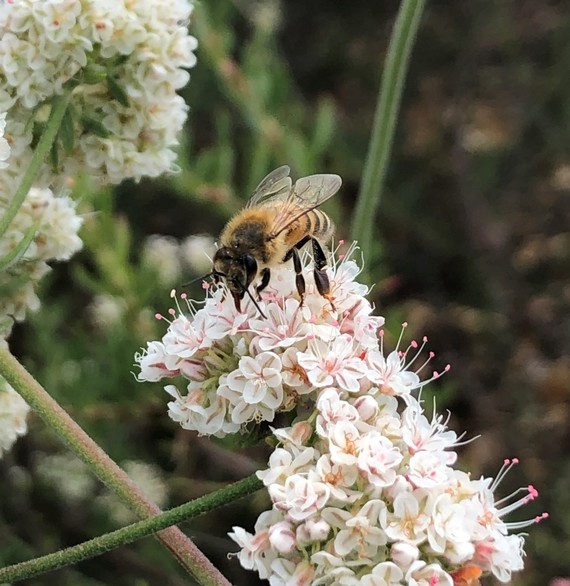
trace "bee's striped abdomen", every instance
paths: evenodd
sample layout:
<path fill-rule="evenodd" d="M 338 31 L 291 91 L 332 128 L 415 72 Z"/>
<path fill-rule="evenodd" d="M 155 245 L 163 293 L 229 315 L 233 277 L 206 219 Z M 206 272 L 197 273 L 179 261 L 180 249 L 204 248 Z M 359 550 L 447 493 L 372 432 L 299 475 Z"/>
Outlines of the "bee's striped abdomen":
<path fill-rule="evenodd" d="M 328 215 L 318 209 L 315 209 L 307 214 L 307 218 L 310 222 L 307 232 L 312 234 L 316 238 L 320 240 L 327 240 L 332 234 L 334 227 Z"/>

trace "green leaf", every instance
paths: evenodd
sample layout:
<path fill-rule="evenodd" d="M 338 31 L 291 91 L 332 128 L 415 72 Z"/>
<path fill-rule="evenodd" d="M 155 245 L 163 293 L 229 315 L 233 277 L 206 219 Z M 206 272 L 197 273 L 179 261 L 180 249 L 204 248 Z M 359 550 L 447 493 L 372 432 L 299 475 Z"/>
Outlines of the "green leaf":
<path fill-rule="evenodd" d="M 81 82 L 87 84 L 95 84 L 104 82 L 107 74 L 107 70 L 104 66 L 93 63 L 89 63 L 83 70 L 81 76 Z"/>
<path fill-rule="evenodd" d="M 129 103 L 128 95 L 121 86 L 111 74 L 107 74 L 107 85 L 110 92 L 113 97 L 123 106 L 128 107 Z"/>
<path fill-rule="evenodd" d="M 0 298 L 8 298 L 16 294 L 29 280 L 29 276 L 26 274 L 18 275 L 14 275 L 8 274 L 3 276 L 3 282 L 0 281 Z"/>
<path fill-rule="evenodd" d="M 0 271 L 5 271 L 19 261 L 25 253 L 34 237 L 39 226 L 40 221 L 38 218 L 31 227 L 27 231 L 22 239 L 15 248 L 1 259 L 0 260 Z"/>
<path fill-rule="evenodd" d="M 74 112 L 70 104 L 68 106 L 62 120 L 59 132 L 59 138 L 63 147 L 65 154 L 70 155 L 73 150 L 75 141 Z"/>
<path fill-rule="evenodd" d="M 101 121 L 87 114 L 83 113 L 81 116 L 80 120 L 85 130 L 92 133 L 101 138 L 109 138 L 111 135 L 111 133 Z"/>
<path fill-rule="evenodd" d="M 53 169 L 57 169 L 59 166 L 59 149 L 58 142 L 54 141 L 51 147 L 50 152 L 50 157 Z"/>

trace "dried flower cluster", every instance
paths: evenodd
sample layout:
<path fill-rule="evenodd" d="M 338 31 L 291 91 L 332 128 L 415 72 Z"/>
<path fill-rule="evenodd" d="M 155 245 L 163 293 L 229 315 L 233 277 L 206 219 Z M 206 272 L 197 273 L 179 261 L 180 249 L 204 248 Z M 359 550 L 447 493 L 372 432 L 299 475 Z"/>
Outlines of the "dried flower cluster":
<path fill-rule="evenodd" d="M 187 83 L 189 76 L 185 69 L 195 65 L 196 39 L 189 35 L 186 26 L 193 7 L 187 0 L 142 0 L 135 2 L 120 0 L 19 0 L 0 4 L 0 111 L 7 112 L 7 132 L 10 136 L 15 164 L 11 165 L 11 174 L 19 174 L 29 160 L 34 128 L 28 121 L 33 114 L 41 124 L 42 107 L 55 95 L 72 91 L 71 106 L 65 123 L 75 137 L 69 156 L 63 162 L 63 173 L 69 175 L 80 169 L 115 184 L 128 177 L 156 176 L 173 168 L 175 155 L 172 149 L 178 144 L 177 136 L 186 118 L 187 107 L 176 91 Z"/>
<path fill-rule="evenodd" d="M 367 288 L 354 280 L 360 272 L 351 248 L 343 260 L 332 261 L 330 300 L 324 299 L 310 284 L 302 306 L 296 290 L 293 270 L 283 267 L 275 271 L 259 304 L 266 320 L 249 300 L 239 313 L 222 286 L 209 294 L 201 309 L 186 301 L 186 312 L 172 308 L 167 333 L 136 357 L 141 369 L 139 380 L 175 379 L 164 388 L 174 398 L 169 404 L 169 416 L 187 429 L 218 436 L 241 431 L 260 421 L 272 422 L 279 411 L 291 411 L 296 417 L 292 426 L 272 430 L 278 444 L 266 470 L 258 473 L 268 490 L 274 507 L 259 517 L 253 535 L 236 526 L 231 536 L 240 545 L 239 561 L 275 586 L 288 585 L 391 586 L 477 585 L 481 573 L 491 573 L 504 583 L 523 566 L 523 536 L 509 533 L 535 522 L 507 523 L 502 517 L 538 496 L 531 486 L 497 502 L 493 494 L 512 462 L 508 460 L 497 479 L 474 479 L 453 467 L 460 439 L 437 413 L 427 419 L 421 399 L 411 393 L 434 379 L 422 380 L 418 374 L 426 365 L 416 364 L 424 345 L 413 341 L 407 348 L 384 352 L 382 318 L 375 316 L 365 296 Z M 305 267 L 306 283 L 312 283 L 311 268 Z"/>

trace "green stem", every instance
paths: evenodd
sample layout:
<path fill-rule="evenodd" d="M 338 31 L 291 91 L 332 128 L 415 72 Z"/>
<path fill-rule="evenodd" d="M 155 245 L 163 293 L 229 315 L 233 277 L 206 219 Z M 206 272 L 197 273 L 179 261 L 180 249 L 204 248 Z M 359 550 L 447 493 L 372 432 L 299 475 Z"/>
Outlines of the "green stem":
<path fill-rule="evenodd" d="M 149 500 L 132 480 L 85 432 L 26 370 L 6 348 L 0 347 L 0 375 L 4 377 L 40 416 L 90 468 L 122 501 L 142 519 L 158 515 L 162 512 L 153 502 Z M 158 539 L 169 549 L 187 571 L 193 574 L 200 585 L 207 586 L 230 586 L 229 583 L 187 536 L 175 527 L 171 527 L 157 534 Z"/>
<path fill-rule="evenodd" d="M 149 519 L 141 521 L 85 542 L 48 555 L 0 569 L 0 582 L 13 582 L 34 577 L 40 574 L 55 570 L 96 556 L 115 548 L 135 541 L 170 526 L 195 517 L 254 492 L 263 487 L 262 482 L 255 476 L 251 476 L 227 487 L 189 502 Z"/>
<path fill-rule="evenodd" d="M 29 191 L 39 174 L 46 158 L 50 151 L 54 143 L 58 133 L 69 102 L 69 93 L 56 96 L 52 100 L 50 114 L 45 128 L 35 148 L 29 165 L 27 168 L 13 197 L 10 201 L 3 215 L 0 219 L 0 236 L 4 235 L 7 229 L 15 217 Z"/>
<path fill-rule="evenodd" d="M 373 232 L 377 210 L 380 202 L 393 141 L 403 88 L 411 51 L 425 4 L 425 0 L 402 0 L 387 53 L 379 92 L 370 141 L 352 226 L 352 238 L 359 241 L 362 248 L 367 254 L 371 253 L 373 242 Z"/>

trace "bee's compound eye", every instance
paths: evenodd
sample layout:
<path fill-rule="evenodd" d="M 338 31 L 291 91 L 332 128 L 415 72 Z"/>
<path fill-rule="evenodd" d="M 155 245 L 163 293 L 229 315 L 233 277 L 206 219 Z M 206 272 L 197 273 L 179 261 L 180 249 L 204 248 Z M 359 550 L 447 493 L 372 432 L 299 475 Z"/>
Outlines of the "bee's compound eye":
<path fill-rule="evenodd" d="M 252 255 L 245 255 L 244 258 L 244 264 L 246 271 L 248 275 L 254 275 L 257 271 L 257 263 L 255 259 Z"/>

